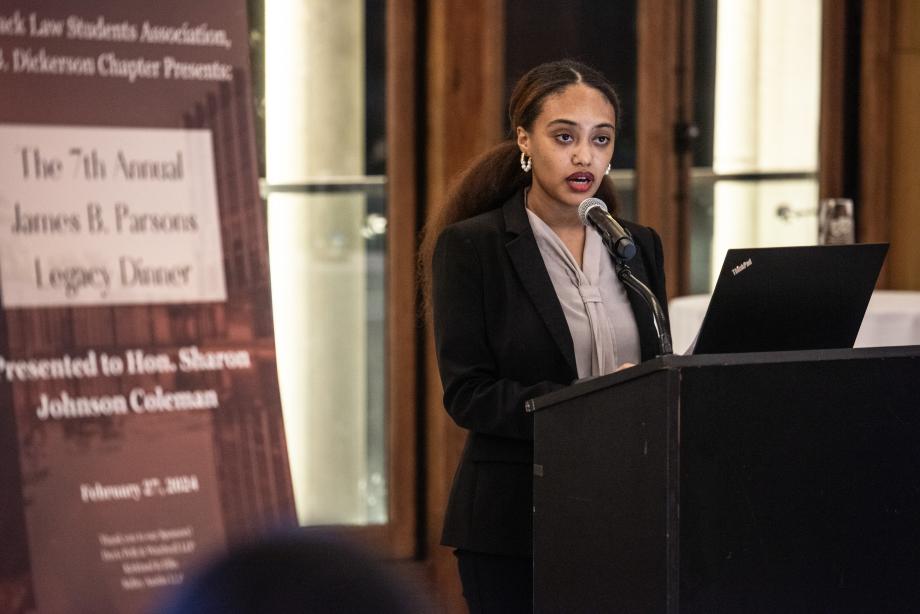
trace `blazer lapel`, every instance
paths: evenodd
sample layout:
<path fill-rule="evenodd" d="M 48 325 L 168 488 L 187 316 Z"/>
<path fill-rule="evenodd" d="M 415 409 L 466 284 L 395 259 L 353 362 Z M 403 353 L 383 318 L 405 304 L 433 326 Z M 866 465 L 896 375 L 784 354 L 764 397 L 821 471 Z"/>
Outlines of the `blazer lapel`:
<path fill-rule="evenodd" d="M 524 208 L 523 192 L 519 191 L 503 207 L 505 227 L 509 237 L 506 243 L 506 248 L 513 266 L 521 282 L 571 369 L 574 378 L 578 376 L 573 343 L 566 319 L 545 266 Z"/>

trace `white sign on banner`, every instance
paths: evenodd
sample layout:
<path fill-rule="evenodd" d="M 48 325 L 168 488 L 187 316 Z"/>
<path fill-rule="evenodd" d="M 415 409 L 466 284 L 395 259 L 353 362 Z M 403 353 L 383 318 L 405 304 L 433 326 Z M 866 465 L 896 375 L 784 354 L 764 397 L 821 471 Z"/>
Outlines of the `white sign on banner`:
<path fill-rule="evenodd" d="M 5 124 L 0 125 L 0 270 L 3 304 L 5 308 L 165 303 L 220 302 L 227 300 L 210 130 L 53 126 Z"/>

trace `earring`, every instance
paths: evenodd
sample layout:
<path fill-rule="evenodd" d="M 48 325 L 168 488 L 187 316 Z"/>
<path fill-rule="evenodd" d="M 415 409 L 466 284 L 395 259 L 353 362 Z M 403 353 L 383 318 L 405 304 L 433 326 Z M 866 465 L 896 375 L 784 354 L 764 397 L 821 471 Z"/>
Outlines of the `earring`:
<path fill-rule="evenodd" d="M 608 176 L 611 171 L 611 163 L 608 163 L 608 165 L 606 169 L 604 174 Z"/>
<path fill-rule="evenodd" d="M 520 163 L 522 169 L 525 173 L 530 171 L 532 167 L 532 157 L 528 156 L 526 153 L 522 152 L 521 154 Z"/>

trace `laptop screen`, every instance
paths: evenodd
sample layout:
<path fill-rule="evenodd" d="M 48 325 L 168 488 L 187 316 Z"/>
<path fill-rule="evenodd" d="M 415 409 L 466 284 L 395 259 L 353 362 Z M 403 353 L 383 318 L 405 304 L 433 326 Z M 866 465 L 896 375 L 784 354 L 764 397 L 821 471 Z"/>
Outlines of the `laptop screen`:
<path fill-rule="evenodd" d="M 728 251 L 692 352 L 698 354 L 844 348 L 853 346 L 889 244 L 852 244 L 840 245 L 735 249 Z"/>

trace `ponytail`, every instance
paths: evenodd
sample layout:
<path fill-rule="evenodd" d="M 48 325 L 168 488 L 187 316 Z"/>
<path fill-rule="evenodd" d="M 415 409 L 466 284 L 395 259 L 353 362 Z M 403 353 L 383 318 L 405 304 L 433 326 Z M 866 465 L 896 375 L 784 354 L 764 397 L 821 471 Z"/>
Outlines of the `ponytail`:
<path fill-rule="evenodd" d="M 423 290 L 424 303 L 427 307 L 430 298 L 431 266 L 435 244 L 442 230 L 452 224 L 499 207 L 518 190 L 530 184 L 531 176 L 522 170 L 519 161 L 519 151 L 514 140 L 507 139 L 478 156 L 452 181 L 442 205 L 429 213 L 428 220 L 423 229 L 418 261 L 419 277 Z"/>

